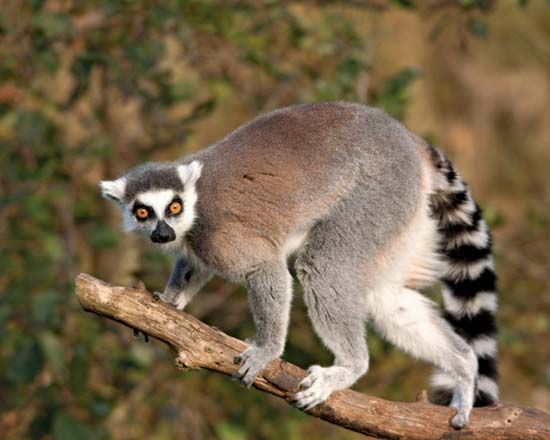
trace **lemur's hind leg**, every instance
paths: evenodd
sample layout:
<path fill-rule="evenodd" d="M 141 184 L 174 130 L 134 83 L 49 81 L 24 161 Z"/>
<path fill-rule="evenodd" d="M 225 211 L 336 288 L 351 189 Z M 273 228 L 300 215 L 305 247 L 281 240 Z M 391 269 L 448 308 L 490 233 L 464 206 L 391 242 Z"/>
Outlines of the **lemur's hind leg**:
<path fill-rule="evenodd" d="M 266 366 L 268 362 L 280 356 L 284 348 L 287 331 L 292 293 L 291 288 L 291 277 L 283 260 L 276 260 L 254 266 L 246 275 L 246 280 L 249 302 L 256 328 L 256 335 L 249 348 L 235 358 L 235 363 L 241 365 L 234 377 L 240 380 L 245 386 L 250 386 L 260 371 Z"/>
<path fill-rule="evenodd" d="M 311 366 L 308 370 L 308 376 L 300 383 L 302 390 L 295 395 L 295 404 L 300 408 L 309 409 L 323 402 L 334 391 L 348 388 L 368 370 L 369 359 L 365 331 L 365 321 L 364 294 L 354 289 L 352 281 L 341 276 L 346 273 L 342 260 L 324 252 L 315 253 L 307 250 L 297 258 L 296 264 L 297 274 L 304 291 L 304 299 L 308 309 L 309 316 L 318 335 L 335 356 L 334 366 L 323 368 L 317 365 Z"/>
<path fill-rule="evenodd" d="M 375 295 L 370 294 L 367 298 L 369 319 L 382 336 L 406 352 L 417 358 L 430 362 L 456 378 L 456 386 L 451 405 L 458 410 L 450 423 L 456 428 L 462 428 L 468 423 L 469 415 L 473 405 L 477 367 L 477 359 L 471 347 L 453 331 L 449 324 L 437 313 L 431 301 L 412 289 L 403 288 L 394 290 L 377 291 Z"/>

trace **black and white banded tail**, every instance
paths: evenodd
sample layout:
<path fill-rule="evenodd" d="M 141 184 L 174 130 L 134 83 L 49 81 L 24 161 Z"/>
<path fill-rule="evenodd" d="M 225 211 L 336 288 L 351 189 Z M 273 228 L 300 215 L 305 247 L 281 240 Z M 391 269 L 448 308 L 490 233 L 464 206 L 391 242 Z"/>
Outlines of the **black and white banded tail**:
<path fill-rule="evenodd" d="M 449 160 L 438 150 L 432 149 L 431 154 L 436 171 L 437 180 L 434 192 L 431 196 L 431 215 L 437 220 L 440 237 L 439 251 L 445 263 L 445 270 L 441 279 L 443 286 L 443 300 L 446 319 L 457 333 L 465 339 L 475 352 L 478 362 L 477 386 L 474 406 L 487 406 L 498 400 L 497 337 L 496 313 L 498 305 L 496 282 L 491 246 L 491 237 L 479 207 L 473 199 L 468 187 L 463 181 Z M 450 404 L 455 385 L 455 378 L 441 370 L 433 376 L 431 400 L 435 403 L 446 405 Z"/>

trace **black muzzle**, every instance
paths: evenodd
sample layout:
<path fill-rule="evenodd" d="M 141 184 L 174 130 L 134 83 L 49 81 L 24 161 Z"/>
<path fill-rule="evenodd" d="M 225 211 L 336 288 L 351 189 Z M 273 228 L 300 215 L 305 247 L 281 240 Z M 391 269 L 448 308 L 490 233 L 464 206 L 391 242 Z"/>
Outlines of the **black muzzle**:
<path fill-rule="evenodd" d="M 173 229 L 164 221 L 160 220 L 157 224 L 156 228 L 151 234 L 151 240 L 155 243 L 167 243 L 176 239 L 176 235 Z"/>

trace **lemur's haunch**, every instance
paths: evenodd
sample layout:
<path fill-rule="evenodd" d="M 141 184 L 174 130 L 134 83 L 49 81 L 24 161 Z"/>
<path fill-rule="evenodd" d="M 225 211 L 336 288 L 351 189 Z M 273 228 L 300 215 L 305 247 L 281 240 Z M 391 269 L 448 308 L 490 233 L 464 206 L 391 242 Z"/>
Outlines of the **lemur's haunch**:
<path fill-rule="evenodd" d="M 364 329 L 366 320 L 387 339 L 411 355 L 433 363 L 439 370 L 432 379 L 435 401 L 458 409 L 451 423 L 456 427 L 466 426 L 472 405 L 488 405 L 498 399 L 496 324 L 497 297 L 489 231 L 468 188 L 447 158 L 380 110 L 341 102 L 293 106 L 260 116 L 204 150 L 176 162 L 149 163 L 132 169 L 116 180 L 101 182 L 103 196 L 114 200 L 121 209 L 126 230 L 142 231 L 154 242 L 177 255 L 175 266 L 161 299 L 182 309 L 213 274 L 246 284 L 257 333 L 253 344 L 235 360 L 241 365 L 237 376 L 248 385 L 266 364 L 283 353 L 292 295 L 287 257 L 296 252 L 296 271 L 314 328 L 336 359 L 331 367 L 312 366 L 295 398 L 297 407 L 310 408 L 324 401 L 333 391 L 349 387 L 368 370 L 369 358 Z M 444 315 L 440 314 L 431 302 L 418 291 L 438 281 L 443 283 Z"/>

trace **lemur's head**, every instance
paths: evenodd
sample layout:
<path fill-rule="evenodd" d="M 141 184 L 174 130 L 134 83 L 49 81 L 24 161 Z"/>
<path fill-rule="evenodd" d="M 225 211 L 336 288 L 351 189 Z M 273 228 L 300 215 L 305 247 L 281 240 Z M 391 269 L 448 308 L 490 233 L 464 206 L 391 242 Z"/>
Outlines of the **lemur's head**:
<path fill-rule="evenodd" d="M 191 227 L 195 218 L 195 206 L 197 198 L 196 183 L 201 174 L 202 165 L 197 161 L 185 164 L 163 163 L 149 163 L 133 168 L 117 179 L 112 181 L 102 181 L 100 185 L 102 194 L 106 198 L 115 202 L 121 210 L 123 226 L 126 231 L 135 231 L 145 234 L 155 243 L 160 245 L 167 250 L 175 250 L 180 248 L 182 239 Z"/>

